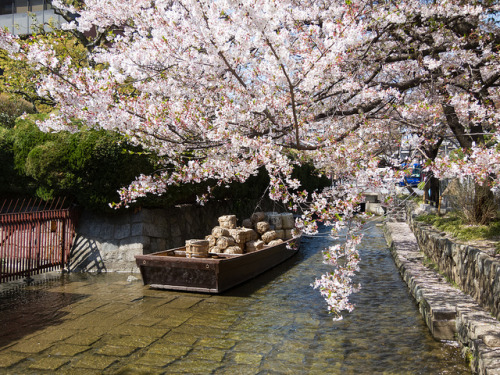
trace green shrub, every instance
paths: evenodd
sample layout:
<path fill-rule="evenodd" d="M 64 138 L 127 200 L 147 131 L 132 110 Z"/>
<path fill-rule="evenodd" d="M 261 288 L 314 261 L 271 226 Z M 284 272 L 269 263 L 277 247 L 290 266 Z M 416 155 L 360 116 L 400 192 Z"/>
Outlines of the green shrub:
<path fill-rule="evenodd" d="M 62 132 L 56 133 L 43 133 L 36 125 L 34 121 L 44 119 L 47 115 L 38 114 L 28 116 L 24 119 L 17 119 L 14 128 L 0 128 L 0 180 L 3 184 L 0 190 L 3 194 L 16 194 L 23 193 L 37 196 L 46 200 L 62 195 L 72 197 L 83 207 L 101 211 L 109 209 L 109 203 L 119 201 L 118 190 L 128 185 L 140 174 L 154 174 L 156 165 L 155 160 L 156 156 L 145 153 L 141 148 L 127 143 L 124 137 L 116 133 L 102 130 L 85 130 L 75 133 Z M 246 199 L 256 200 L 261 198 L 269 184 L 269 179 L 265 168 L 261 168 L 256 176 L 252 176 L 244 183 L 232 183 L 227 186 L 216 187 L 216 181 L 207 181 L 203 183 L 169 187 L 166 193 L 161 196 L 149 196 L 139 200 L 138 204 L 149 207 L 164 207 L 179 204 L 196 202 L 196 197 L 206 193 L 208 186 L 213 186 L 213 197 L 218 200 L 231 199 L 235 200 Z M 325 178 L 318 178 L 317 173 L 312 166 L 307 165 L 295 169 L 293 174 L 303 182 L 301 189 L 312 191 L 329 185 L 330 181 Z"/>
<path fill-rule="evenodd" d="M 16 97 L 5 94 L 0 94 L 0 126 L 3 127 L 10 128 L 14 127 L 16 118 L 17 118 L 25 113 L 35 113 L 35 109 L 32 104 L 28 102 L 20 97 Z"/>
<path fill-rule="evenodd" d="M 75 197 L 78 202 L 85 207 L 97 210 L 106 210 L 109 203 L 119 199 L 117 191 L 122 187 L 126 185 L 141 173 L 153 173 L 153 163 L 147 156 L 134 153 L 138 149 L 126 143 L 118 134 L 101 130 L 88 130 L 72 134 L 63 132 L 51 135 L 55 138 L 35 146 L 26 157 L 24 165 L 24 172 L 38 182 L 37 195 L 46 199 L 58 195 L 66 195 Z"/>
<path fill-rule="evenodd" d="M 13 167 L 14 163 L 13 159 L 14 159 L 12 147 L 12 141 L 10 138 L 10 132 L 6 129 L 0 127 L 0 194 L 10 190 L 10 185 L 13 180 L 15 180 L 16 175 Z"/>
<path fill-rule="evenodd" d="M 55 135 L 49 133 L 45 133 L 39 130 L 34 121 L 43 119 L 47 115 L 32 115 L 25 119 L 17 119 L 14 127 L 11 131 L 11 135 L 13 142 L 14 164 L 14 168 L 20 173 L 26 175 L 26 167 L 25 163 L 29 153 L 37 146 L 42 144 L 48 141 L 55 140 Z"/>
<path fill-rule="evenodd" d="M 75 181 L 76 185 L 74 189 L 78 192 L 79 199 L 91 207 L 107 207 L 109 203 L 119 199 L 117 191 L 127 185 L 142 173 L 147 175 L 154 172 L 154 163 L 150 156 L 140 153 L 141 149 L 125 142 L 122 136 L 109 132 L 92 130 L 73 134 L 72 140 L 72 152 L 69 156 L 69 169 L 74 172 Z"/>
<path fill-rule="evenodd" d="M 26 194 L 31 195 L 35 193 L 34 185 L 34 181 L 23 173 L 20 173 L 16 170 L 14 160 L 15 160 L 14 145 L 14 140 L 12 134 L 12 129 L 8 129 L 0 127 L 0 195 L 3 197 L 13 195 Z"/>
<path fill-rule="evenodd" d="M 107 209 L 109 202 L 118 200 L 117 190 L 129 184 L 139 173 L 153 173 L 153 161 L 146 155 L 138 153 L 140 149 L 126 143 L 122 137 L 115 133 L 103 131 L 89 130 L 72 134 L 67 132 L 53 133 L 45 133 L 39 130 L 35 123 L 36 120 L 44 119 L 45 115 L 31 115 L 24 119 L 17 119 L 14 127 L 10 129 L 0 128 L 0 161 L 1 181 L 5 182 L 0 190 L 3 195 L 14 194 L 36 195 L 46 200 L 61 195 L 74 197 L 78 203 L 85 207 L 98 210 Z"/>

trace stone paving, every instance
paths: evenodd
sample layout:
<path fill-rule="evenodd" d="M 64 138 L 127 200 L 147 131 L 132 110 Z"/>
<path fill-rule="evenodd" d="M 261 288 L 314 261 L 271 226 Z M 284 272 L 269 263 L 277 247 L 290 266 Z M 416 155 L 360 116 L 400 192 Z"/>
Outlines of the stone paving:
<path fill-rule="evenodd" d="M 333 242 L 329 235 L 303 239 L 300 254 L 253 280 L 222 295 L 210 295 L 152 290 L 142 285 L 141 279 L 127 281 L 127 274 L 57 274 L 43 282 L 28 286 L 21 281 L 18 288 L 0 284 L 0 374 L 244 374 L 274 375 L 283 374 L 443 374 L 464 375 L 470 373 L 455 346 L 439 343 L 431 337 L 395 267 L 381 230 L 373 224 L 366 232 L 360 250 L 363 261 L 358 280 L 363 286 L 353 299 L 356 309 L 341 321 L 333 322 L 327 312 L 323 298 L 309 284 L 323 272 L 331 269 L 322 263 L 321 250 Z"/>
<path fill-rule="evenodd" d="M 242 348 L 237 347 L 237 338 L 228 335 L 223 339 L 215 339 L 224 330 L 233 324 L 238 316 L 226 315 L 227 304 L 221 305 L 204 295 L 173 293 L 163 293 L 138 287 L 124 280 L 110 284 L 73 283 L 47 289 L 39 296 L 46 301 L 40 304 L 40 309 L 48 309 L 43 313 L 49 316 L 56 313 L 57 317 L 30 333 L 16 336 L 14 331 L 0 340 L 0 372 L 15 373 L 72 373 L 99 374 L 104 372 L 115 373 L 163 373 L 162 367 L 170 364 L 168 373 L 206 373 L 219 367 L 227 348 L 232 348 L 232 362 L 246 368 L 245 372 L 255 372 L 263 352 L 272 348 L 257 342 Z M 17 333 L 22 329 L 23 321 L 12 321 L 12 316 L 3 316 L 0 326 L 15 325 Z M 71 301 L 60 297 L 70 293 L 75 297 Z M 200 318 L 199 311 L 209 312 Z M 179 358 L 183 358 L 181 365 L 175 363 Z M 6 370 L 15 364 L 15 370 Z M 128 357 L 124 366 L 123 357 Z M 78 299 L 79 295 L 86 297 Z M 190 308 L 196 305 L 196 310 Z"/>
<path fill-rule="evenodd" d="M 393 254 L 396 265 L 417 303 L 426 323 L 434 337 L 439 340 L 456 340 L 463 346 L 463 353 L 470 361 L 471 368 L 474 372 L 487 375 L 500 374 L 500 322 L 494 318 L 470 297 L 447 282 L 444 277 L 437 272 L 424 266 L 424 254 L 418 249 L 417 241 L 410 228 L 406 223 L 398 222 L 386 222 L 385 227 L 386 238 Z"/>

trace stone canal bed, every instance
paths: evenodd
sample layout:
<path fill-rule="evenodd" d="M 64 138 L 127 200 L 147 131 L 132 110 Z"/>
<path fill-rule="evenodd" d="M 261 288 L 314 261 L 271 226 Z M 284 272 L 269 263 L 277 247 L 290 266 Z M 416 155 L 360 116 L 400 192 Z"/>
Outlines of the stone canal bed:
<path fill-rule="evenodd" d="M 362 269 L 357 279 L 363 287 L 352 299 L 357 308 L 340 322 L 334 322 L 327 313 L 324 301 L 309 285 L 330 267 L 322 264 L 321 249 L 333 243 L 325 231 L 315 238 L 304 238 L 300 253 L 295 257 L 246 284 L 221 295 L 210 295 L 152 290 L 125 274 L 70 274 L 45 276 L 45 281 L 26 286 L 19 283 L 0 287 L 0 374 L 178 374 L 454 374 L 470 373 L 457 347 L 436 341 L 430 334 L 395 267 L 381 229 L 370 224 L 361 245 Z"/>

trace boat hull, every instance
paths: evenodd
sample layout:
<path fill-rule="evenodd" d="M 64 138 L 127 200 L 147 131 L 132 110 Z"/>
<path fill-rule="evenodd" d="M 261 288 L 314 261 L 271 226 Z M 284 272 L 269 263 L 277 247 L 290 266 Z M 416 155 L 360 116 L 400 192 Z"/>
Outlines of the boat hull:
<path fill-rule="evenodd" d="M 179 248 L 146 255 L 135 255 L 136 262 L 140 270 L 144 284 L 156 289 L 161 289 L 187 291 L 207 293 L 221 293 L 258 275 L 283 262 L 298 252 L 300 238 L 296 238 L 277 245 L 253 252 L 239 255 L 219 254 L 217 258 L 185 258 L 185 248 Z"/>

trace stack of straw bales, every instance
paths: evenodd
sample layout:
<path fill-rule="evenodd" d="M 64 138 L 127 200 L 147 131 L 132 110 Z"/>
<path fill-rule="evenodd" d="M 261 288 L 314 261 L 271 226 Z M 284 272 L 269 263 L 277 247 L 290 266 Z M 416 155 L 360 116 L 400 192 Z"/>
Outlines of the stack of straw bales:
<path fill-rule="evenodd" d="M 247 253 L 260 250 L 268 246 L 275 246 L 289 239 L 293 238 L 294 220 L 292 213 L 279 214 L 273 213 L 255 212 L 250 218 L 243 220 L 241 227 L 237 227 L 237 219 L 235 215 L 229 215 L 218 217 L 219 225 L 213 228 L 211 234 L 205 237 L 209 244 L 208 247 L 210 253 L 239 254 Z"/>

